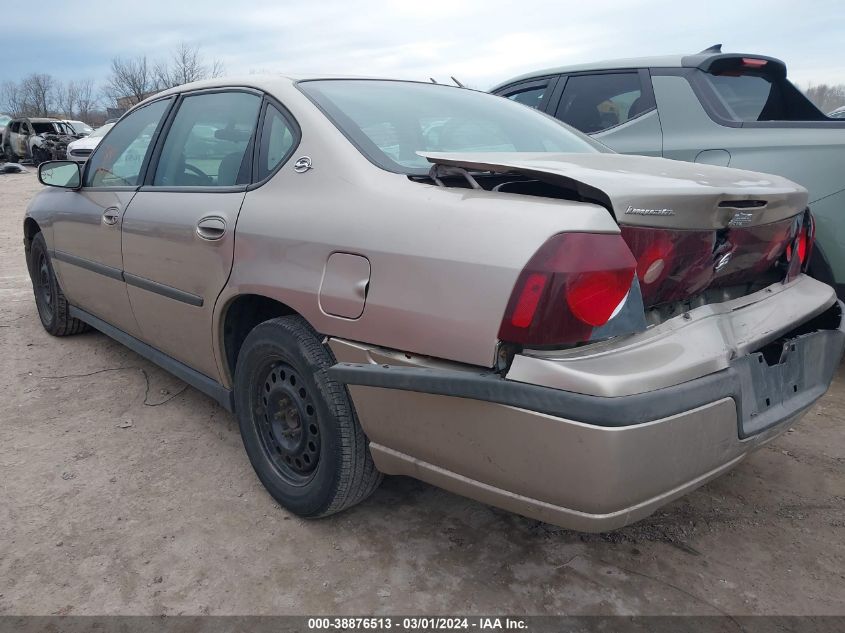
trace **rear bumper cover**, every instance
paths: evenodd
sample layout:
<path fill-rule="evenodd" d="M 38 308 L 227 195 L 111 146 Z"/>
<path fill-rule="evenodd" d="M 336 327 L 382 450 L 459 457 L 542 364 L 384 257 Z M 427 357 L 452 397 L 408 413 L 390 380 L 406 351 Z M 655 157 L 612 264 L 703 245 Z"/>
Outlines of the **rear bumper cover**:
<path fill-rule="evenodd" d="M 683 383 L 644 393 L 615 397 L 595 396 L 506 380 L 493 373 L 375 364 L 367 348 L 332 341 L 339 363 L 330 370 L 334 377 L 348 385 L 378 468 L 387 473 L 410 475 L 458 493 L 535 518 L 582 531 L 608 531 L 643 518 L 662 505 L 690 491 L 738 464 L 747 454 L 787 429 L 828 389 L 845 349 L 845 325 L 841 320 L 842 303 L 829 310 L 833 312 L 834 328 L 786 335 L 775 344 L 779 349 L 750 353 L 733 360 L 727 368 Z"/>
<path fill-rule="evenodd" d="M 840 361 L 845 347 L 845 326 L 841 321 L 838 329 L 816 331 L 783 341 L 778 364 L 770 367 L 762 353 L 756 352 L 732 361 L 727 369 L 676 385 L 644 393 L 613 397 L 604 397 L 570 392 L 552 388 L 507 380 L 494 373 L 476 373 L 438 369 L 357 363 L 339 363 L 330 369 L 334 378 L 346 384 L 408 391 L 494 403 L 565 418 L 577 422 L 605 427 L 623 427 L 662 419 L 701 407 L 723 398 L 732 398 L 736 405 L 739 438 L 749 437 L 805 410 L 825 393 Z"/>

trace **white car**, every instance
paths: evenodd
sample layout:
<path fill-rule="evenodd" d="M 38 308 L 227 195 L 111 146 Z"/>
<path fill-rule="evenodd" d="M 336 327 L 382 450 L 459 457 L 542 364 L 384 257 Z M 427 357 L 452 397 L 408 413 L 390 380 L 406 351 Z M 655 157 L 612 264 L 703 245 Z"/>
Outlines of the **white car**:
<path fill-rule="evenodd" d="M 95 149 L 101 140 L 114 124 L 106 124 L 93 131 L 87 136 L 72 142 L 67 146 L 67 158 L 78 163 L 84 163 Z"/>
<path fill-rule="evenodd" d="M 840 119 L 845 118 L 845 105 L 830 112 L 827 116 L 831 118 L 836 118 Z"/>
<path fill-rule="evenodd" d="M 63 120 L 63 122 L 70 126 L 77 135 L 86 136 L 90 135 L 94 130 L 91 126 L 81 121 L 77 120 Z"/>

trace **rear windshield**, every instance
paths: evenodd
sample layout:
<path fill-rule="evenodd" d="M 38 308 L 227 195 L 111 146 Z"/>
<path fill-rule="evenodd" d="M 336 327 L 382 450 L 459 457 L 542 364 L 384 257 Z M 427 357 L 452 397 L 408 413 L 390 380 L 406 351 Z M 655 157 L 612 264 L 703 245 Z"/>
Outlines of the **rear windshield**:
<path fill-rule="evenodd" d="M 507 99 L 472 90 L 434 84 L 379 80 L 318 80 L 298 83 L 300 89 L 315 102 L 364 155 L 377 165 L 389 171 L 423 175 L 431 165 L 416 152 L 555 152 L 578 153 L 609 151 L 602 145 L 550 117 Z"/>
<path fill-rule="evenodd" d="M 762 72 L 729 70 L 718 74 L 705 73 L 706 80 L 715 92 L 723 107 L 731 119 L 744 122 L 763 121 L 804 121 L 823 120 L 827 118 L 792 84 L 785 78 L 768 75 Z"/>

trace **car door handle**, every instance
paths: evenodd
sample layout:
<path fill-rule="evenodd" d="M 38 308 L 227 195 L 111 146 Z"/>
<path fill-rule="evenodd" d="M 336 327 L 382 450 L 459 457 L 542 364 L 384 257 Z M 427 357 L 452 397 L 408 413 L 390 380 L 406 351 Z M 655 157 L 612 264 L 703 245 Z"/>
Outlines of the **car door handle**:
<path fill-rule="evenodd" d="M 120 209 L 117 207 L 108 207 L 103 213 L 103 223 L 109 225 L 114 225 L 118 222 L 120 215 Z"/>
<path fill-rule="evenodd" d="M 199 237 L 205 240 L 214 241 L 221 239 L 225 235 L 226 229 L 226 223 L 224 219 L 216 216 L 210 216 L 201 219 L 197 224 L 196 232 Z"/>

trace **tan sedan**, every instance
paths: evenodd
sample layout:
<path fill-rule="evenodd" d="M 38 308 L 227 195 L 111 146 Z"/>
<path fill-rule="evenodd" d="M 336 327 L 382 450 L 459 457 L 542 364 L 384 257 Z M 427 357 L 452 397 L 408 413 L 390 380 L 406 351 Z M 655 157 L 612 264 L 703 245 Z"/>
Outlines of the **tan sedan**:
<path fill-rule="evenodd" d="M 254 76 L 186 85 L 154 96 L 122 117 L 83 166 L 61 160 L 40 166 L 39 177 L 48 187 L 30 203 L 23 230 L 40 320 L 52 335 L 72 334 L 92 326 L 156 362 L 236 413 L 248 455 L 262 483 L 281 504 L 305 518 L 329 515 L 364 500 L 377 486 L 383 473 L 410 475 L 476 499 L 577 530 L 606 530 L 626 525 L 725 471 L 796 421 L 827 388 L 843 351 L 842 309 L 831 288 L 805 275 L 814 233 L 805 190 L 781 177 L 653 158 L 620 156 L 543 114 L 497 96 L 441 85 L 383 80 Z"/>

